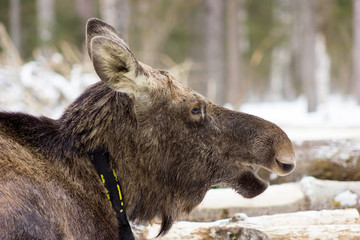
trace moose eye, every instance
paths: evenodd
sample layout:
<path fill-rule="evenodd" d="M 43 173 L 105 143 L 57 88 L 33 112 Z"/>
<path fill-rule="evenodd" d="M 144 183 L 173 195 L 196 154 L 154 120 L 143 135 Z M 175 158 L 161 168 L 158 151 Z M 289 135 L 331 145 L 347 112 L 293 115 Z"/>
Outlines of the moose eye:
<path fill-rule="evenodd" d="M 192 109 L 191 112 L 193 114 L 197 115 L 202 113 L 202 111 L 200 107 L 196 107 Z"/>

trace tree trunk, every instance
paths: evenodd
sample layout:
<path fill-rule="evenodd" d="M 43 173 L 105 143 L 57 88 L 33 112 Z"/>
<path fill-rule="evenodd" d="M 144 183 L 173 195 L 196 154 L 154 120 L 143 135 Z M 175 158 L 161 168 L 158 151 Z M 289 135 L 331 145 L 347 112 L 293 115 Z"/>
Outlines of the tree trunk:
<path fill-rule="evenodd" d="M 239 107 L 239 103 L 241 99 L 241 95 L 242 73 L 242 57 L 240 46 L 240 41 L 239 32 L 243 32 L 239 28 L 245 27 L 239 22 L 238 16 L 241 11 L 242 5 L 242 0 L 229 0 L 225 3 L 227 3 L 227 85 L 227 96 L 226 100 L 236 109 Z"/>
<path fill-rule="evenodd" d="M 302 35 L 295 33 L 294 21 L 295 17 L 292 11 L 293 9 L 294 2 L 286 0 L 278 0 L 273 10 L 274 17 L 276 21 L 276 31 L 285 32 L 286 40 L 278 46 L 275 47 L 272 52 L 271 64 L 270 85 L 269 89 L 271 94 L 269 94 L 270 100 L 292 100 L 296 99 L 295 81 L 294 74 L 291 73 L 291 66 L 292 54 L 296 56 L 295 50 L 297 50 L 294 45 L 295 45 L 295 41 L 298 42 L 297 36 L 298 37 Z"/>
<path fill-rule="evenodd" d="M 21 53 L 21 12 L 20 1 L 18 0 L 10 0 L 10 35 L 13 42 L 18 52 Z"/>
<path fill-rule="evenodd" d="M 101 0 L 100 3 L 100 13 L 103 20 L 111 25 L 116 29 L 126 38 L 128 34 L 128 30 L 129 16 L 130 14 L 129 9 L 129 5 L 128 0 Z"/>
<path fill-rule="evenodd" d="M 76 0 L 75 2 L 75 6 L 78 17 L 84 22 L 85 22 L 90 18 L 94 16 L 95 10 L 94 12 L 94 7 L 95 3 L 94 0 Z"/>
<path fill-rule="evenodd" d="M 163 67 L 158 63 L 160 62 L 153 57 L 161 54 L 160 48 L 165 44 L 171 32 L 178 23 L 179 18 L 183 17 L 181 9 L 185 2 L 178 0 L 169 1 L 163 0 L 153 0 L 151 1 L 139 1 L 134 5 L 132 10 L 136 11 L 136 22 L 141 30 L 138 35 L 139 35 L 135 42 L 138 42 L 140 51 L 138 57 L 144 62 L 152 66 Z M 155 25 L 157 29 L 153 29 Z"/>
<path fill-rule="evenodd" d="M 308 112 L 312 112 L 316 111 L 317 107 L 317 91 L 315 77 L 316 64 L 315 47 L 315 34 L 316 36 L 314 1 L 312 0 L 305 0 L 300 3 L 299 7 L 300 15 L 300 20 L 302 28 L 302 44 L 301 69 L 302 81 L 304 89 L 308 102 Z"/>
<path fill-rule="evenodd" d="M 51 52 L 50 51 L 50 42 L 53 36 L 52 35 L 52 30 L 54 26 L 54 8 L 55 0 L 37 0 L 37 4 L 38 26 L 38 34 L 40 41 L 40 47 L 42 54 L 46 57 L 50 57 Z"/>
<path fill-rule="evenodd" d="M 292 16 L 292 22 L 290 36 L 290 45 L 291 51 L 290 68 L 292 80 L 294 87 L 295 92 L 295 96 L 297 96 L 304 93 L 302 87 L 302 80 L 301 59 L 301 55 L 302 51 L 301 42 L 302 34 L 301 29 L 301 23 L 300 21 L 301 15 L 299 11 L 299 5 L 302 4 L 298 1 L 289 1 L 290 7 L 290 13 Z"/>
<path fill-rule="evenodd" d="M 354 42 L 353 51 L 353 79 L 355 95 L 357 99 L 358 104 L 360 104 L 360 0 L 354 0 L 353 3 L 354 4 L 353 9 L 353 33 Z"/>
<path fill-rule="evenodd" d="M 213 100 L 218 104 L 222 105 L 225 101 L 225 94 L 224 67 L 224 30 L 223 32 L 224 26 L 223 21 L 224 3 L 223 1 L 215 0 L 205 0 L 206 11 L 206 37 L 205 41 L 206 55 L 206 71 L 208 76 L 207 79 L 208 82 L 207 87 L 208 87 L 207 92 L 208 97 Z"/>

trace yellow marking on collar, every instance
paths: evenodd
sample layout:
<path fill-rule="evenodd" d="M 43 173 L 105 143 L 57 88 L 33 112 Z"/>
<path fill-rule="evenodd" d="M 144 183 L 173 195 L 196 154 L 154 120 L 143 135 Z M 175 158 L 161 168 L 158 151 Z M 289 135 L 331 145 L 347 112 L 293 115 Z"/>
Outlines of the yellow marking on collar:
<path fill-rule="evenodd" d="M 114 169 L 111 170 L 113 170 L 113 174 L 115 178 L 116 181 L 118 181 L 118 179 L 116 173 Z"/>
<path fill-rule="evenodd" d="M 119 195 L 120 200 L 122 201 L 122 197 L 121 190 L 119 184 L 117 183 L 117 187 Z M 119 182 L 118 181 L 118 179 L 116 173 L 114 169 L 112 169 L 114 177 L 115 177 L 116 182 Z"/>
<path fill-rule="evenodd" d="M 105 180 L 103 175 L 101 173 L 100 175 L 101 179 L 103 183 L 104 184 L 105 184 Z"/>
<path fill-rule="evenodd" d="M 112 206 L 112 202 L 111 201 L 110 196 L 111 195 L 107 194 L 108 199 L 111 206 Z"/>
<path fill-rule="evenodd" d="M 117 187 L 119 195 L 120 200 L 122 201 L 122 196 L 119 184 L 117 184 Z"/>

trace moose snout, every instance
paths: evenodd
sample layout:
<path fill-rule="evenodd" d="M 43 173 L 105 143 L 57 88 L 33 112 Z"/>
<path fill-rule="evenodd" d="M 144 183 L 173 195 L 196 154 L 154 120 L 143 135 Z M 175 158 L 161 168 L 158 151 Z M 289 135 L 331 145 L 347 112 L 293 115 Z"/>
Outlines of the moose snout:
<path fill-rule="evenodd" d="M 282 175 L 286 175 L 290 173 L 294 170 L 296 165 L 295 162 L 295 161 L 291 163 L 286 163 L 279 161 L 281 160 L 275 159 L 276 163 L 278 166 L 280 170 L 281 171 L 276 174 Z"/>
<path fill-rule="evenodd" d="M 284 176 L 289 174 L 295 169 L 296 165 L 296 159 L 294 150 L 293 145 L 291 141 L 288 137 L 287 135 L 282 129 L 275 125 L 275 126 L 276 127 L 272 128 L 274 134 L 272 137 L 273 143 L 274 159 L 272 163 L 272 168 L 271 170 L 275 173 L 281 176 Z"/>
<path fill-rule="evenodd" d="M 275 157 L 274 165 L 272 170 L 277 174 L 281 176 L 284 176 L 289 174 L 295 169 L 296 163 L 296 159 L 292 150 L 291 153 L 287 154 L 289 156 L 279 156 Z"/>

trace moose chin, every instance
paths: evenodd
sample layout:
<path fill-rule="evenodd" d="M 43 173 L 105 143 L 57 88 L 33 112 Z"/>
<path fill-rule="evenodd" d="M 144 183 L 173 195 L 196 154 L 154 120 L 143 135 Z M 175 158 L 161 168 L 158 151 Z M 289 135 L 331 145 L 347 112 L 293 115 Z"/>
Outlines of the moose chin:
<path fill-rule="evenodd" d="M 97 19 L 90 19 L 86 27 L 87 49 L 95 70 L 101 81 L 89 87 L 68 107 L 58 120 L 18 113 L 0 112 L 0 239 L 135 239 L 127 221 L 146 223 L 157 217 L 162 220 L 160 235 L 166 233 L 180 214 L 188 213 L 200 203 L 209 189 L 220 184 L 231 187 L 244 197 L 251 198 L 263 192 L 269 184 L 256 174 L 260 167 L 281 175 L 289 174 L 295 168 L 295 158 L 292 143 L 284 132 L 276 125 L 258 117 L 226 109 L 212 102 L 198 93 L 183 85 L 166 71 L 155 69 L 138 61 L 120 34 L 111 26 Z"/>

